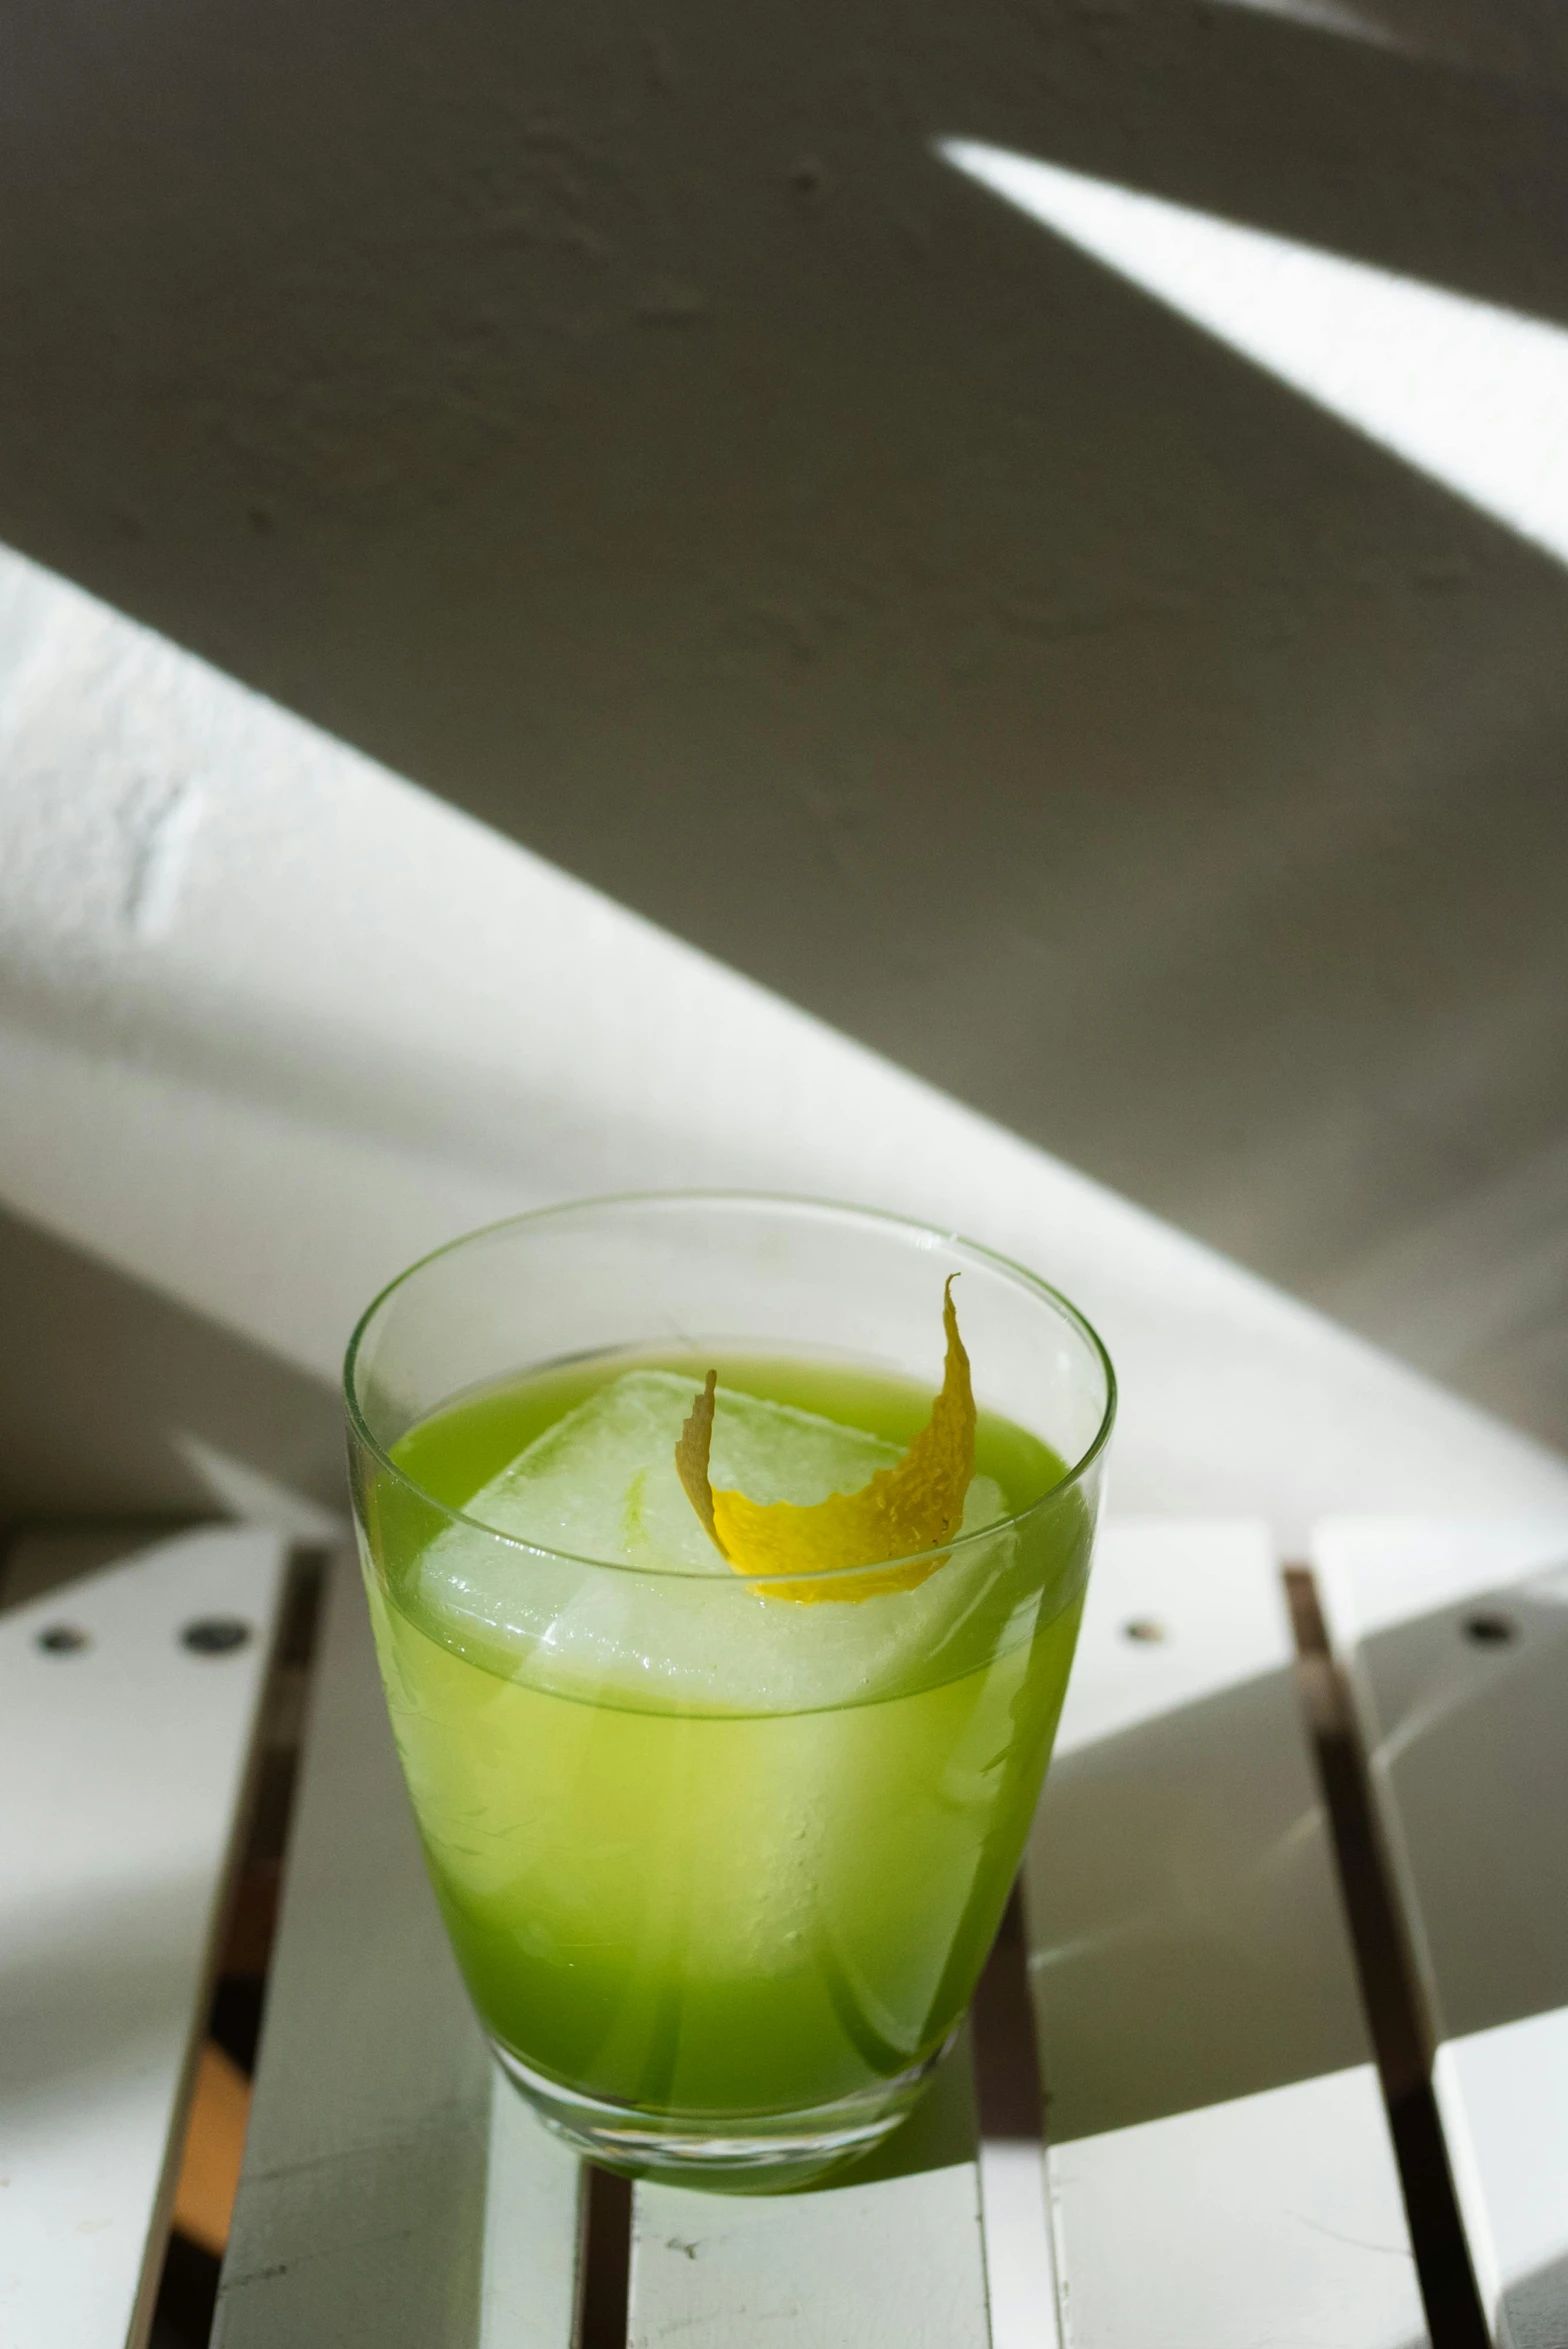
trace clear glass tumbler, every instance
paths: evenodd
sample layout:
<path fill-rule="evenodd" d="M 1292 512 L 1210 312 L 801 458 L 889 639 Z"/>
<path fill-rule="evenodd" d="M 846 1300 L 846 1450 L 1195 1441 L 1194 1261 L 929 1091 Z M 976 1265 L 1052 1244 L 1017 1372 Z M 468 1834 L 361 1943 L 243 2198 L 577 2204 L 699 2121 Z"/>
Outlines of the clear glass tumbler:
<path fill-rule="evenodd" d="M 611 1198 L 531 1214 L 460 1239 L 414 1266 L 375 1300 L 354 1334 L 345 1367 L 356 1518 L 387 1700 L 432 1879 L 473 2001 L 501 2066 L 552 2128 L 599 2162 L 733 2189 L 789 2186 L 879 2141 L 904 2116 L 962 2016 L 1001 1916 L 1045 1772 L 1076 1641 L 1116 1392 L 1107 1353 L 1081 1314 L 1030 1273 L 952 1235 L 853 1208 L 744 1194 Z M 974 1475 L 961 1527 L 910 1560 L 762 1581 L 659 1531 L 684 1510 L 662 1438 L 627 1483 L 624 1454 L 638 1410 L 667 1432 L 712 1367 L 780 1445 L 861 1444 L 868 1459 L 895 1460 L 926 1420 L 943 1370 L 942 1296 L 950 1275 L 979 1406 Z M 522 1536 L 511 1493 L 517 1478 L 534 1515 Z"/>

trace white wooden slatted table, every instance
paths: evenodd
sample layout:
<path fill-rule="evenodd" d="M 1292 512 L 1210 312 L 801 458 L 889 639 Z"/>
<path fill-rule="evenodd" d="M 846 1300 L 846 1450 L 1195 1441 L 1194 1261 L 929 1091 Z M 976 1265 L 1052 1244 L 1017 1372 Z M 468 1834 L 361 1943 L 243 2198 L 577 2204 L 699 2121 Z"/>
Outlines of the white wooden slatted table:
<path fill-rule="evenodd" d="M 1563 2349 L 1568 2342 L 1568 1520 L 1470 1523 L 1366 1520 L 1324 1525 L 1313 1546 L 1327 1622 L 1353 1696 L 1378 1820 L 1399 1897 L 1433 2061 L 1433 2081 L 1455 2186 L 1487 2322 L 1500 2349 Z"/>
<path fill-rule="evenodd" d="M 1279 1565 L 1258 1526 L 1145 1523 L 1104 1535 L 1058 1753 L 1025 1864 L 1012 2038 L 1001 2027 L 1010 1959 L 1005 1933 L 967 2035 L 900 2137 L 840 2182 L 776 2201 L 607 2184 L 551 2139 L 491 2070 L 426 1883 L 381 1700 L 356 1562 L 335 1561 L 321 1630 L 258 2080 L 214 2336 L 221 2349 L 899 2349 L 1418 2349 L 1430 2339 L 1302 1712 Z M 30 1798 L 5 1809 L 0 1844 L 0 2338 L 30 2349 L 139 2349 L 159 2268 L 182 2104 L 287 1566 L 275 1537 L 233 1530 L 182 1537 L 0 1616 L 0 1758 Z M 1383 1521 L 1324 1528 L 1316 1552 L 1327 1616 L 1347 1667 L 1435 2052 L 1437 2096 L 1471 2250 L 1498 2349 L 1563 2349 L 1568 2340 L 1568 1902 L 1568 1523 L 1463 1527 Z M 195 1622 L 245 1622 L 244 1642 L 184 1641 Z"/>
<path fill-rule="evenodd" d="M 13 2349 L 118 2349 L 141 2337 L 158 2281 L 187 2093 L 284 1585 L 284 1543 L 262 1530 L 185 1534 L 0 1615 L 0 2233 L 0 2339 Z"/>
<path fill-rule="evenodd" d="M 662 2184 L 635 2188 L 624 2339 L 636 2349 L 851 2349 L 1054 2349 L 1217 2349 L 1271 2338 L 1331 2349 L 1415 2349 L 1426 2337 L 1387 2128 L 1365 2041 L 1321 1810 L 1303 1738 L 1282 1589 L 1263 1535 L 1250 1528 L 1113 1530 L 1103 1543 L 1064 1739 L 1028 1868 L 1037 1997 L 1054 2141 L 1049 2155 L 1064 2321 L 1057 2334 L 1040 2144 L 977 2145 L 966 2048 L 902 2137 L 844 2183 L 777 2200 L 716 2197 Z M 355 1569 L 344 1567 L 330 1602 L 247 2160 L 220 2301 L 220 2349 L 296 2344 L 571 2349 L 584 2191 L 577 2165 L 489 2075 L 423 1876 L 384 1718 Z M 1128 1640 L 1129 1621 L 1165 1637 Z"/>

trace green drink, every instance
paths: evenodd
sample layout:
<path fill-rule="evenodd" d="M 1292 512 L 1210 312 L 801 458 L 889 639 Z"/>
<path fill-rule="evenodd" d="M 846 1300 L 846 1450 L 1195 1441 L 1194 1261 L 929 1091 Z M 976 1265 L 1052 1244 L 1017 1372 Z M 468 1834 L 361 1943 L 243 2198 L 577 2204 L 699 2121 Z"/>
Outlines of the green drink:
<path fill-rule="evenodd" d="M 592 1352 L 554 1367 L 447 1383 L 439 1403 L 356 1445 L 356 1485 L 376 1637 L 391 1715 L 435 1889 L 472 1998 L 503 2066 L 551 2123 L 599 2158 L 729 2184 L 786 2182 L 878 2140 L 905 2111 L 962 2013 L 999 1921 L 1046 1766 L 1071 1662 L 1094 1528 L 1095 1482 L 1031 1426 L 982 1406 L 960 1523 L 907 1577 L 854 1567 L 796 1585 L 744 1577 L 713 1545 L 676 1474 L 674 1448 L 708 1369 L 719 1374 L 711 1443 L 714 1484 L 809 1509 L 897 1464 L 930 1416 L 932 1388 L 880 1363 L 714 1342 Z M 829 1214 L 763 1202 L 634 1202 L 575 1214 Z M 729 1309 L 721 1329 L 779 1322 L 764 1310 Z M 978 1252 L 967 1256 L 965 1307 L 981 1312 Z M 937 1320 L 940 1286 L 923 1267 L 927 1331 Z M 829 1343 L 839 1334 L 825 1293 L 816 1304 Z M 1109 1421 L 1105 1379 L 1095 1434 Z"/>

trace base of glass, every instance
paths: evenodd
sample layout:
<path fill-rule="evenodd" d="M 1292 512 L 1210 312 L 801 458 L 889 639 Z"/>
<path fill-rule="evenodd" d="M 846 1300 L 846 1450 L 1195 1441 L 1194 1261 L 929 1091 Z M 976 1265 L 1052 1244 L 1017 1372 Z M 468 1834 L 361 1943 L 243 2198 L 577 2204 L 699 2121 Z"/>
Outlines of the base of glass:
<path fill-rule="evenodd" d="M 605 2167 L 635 2177 L 659 2177 L 696 2188 L 735 2193 L 781 2192 L 808 2183 L 868 2152 L 896 2130 L 918 2099 L 947 2046 L 902 2074 L 830 2104 L 790 2113 L 689 2114 L 648 2111 L 590 2097 L 532 2069 L 511 2050 L 492 2038 L 491 2047 L 504 2074 L 550 2130 L 580 2154 Z"/>

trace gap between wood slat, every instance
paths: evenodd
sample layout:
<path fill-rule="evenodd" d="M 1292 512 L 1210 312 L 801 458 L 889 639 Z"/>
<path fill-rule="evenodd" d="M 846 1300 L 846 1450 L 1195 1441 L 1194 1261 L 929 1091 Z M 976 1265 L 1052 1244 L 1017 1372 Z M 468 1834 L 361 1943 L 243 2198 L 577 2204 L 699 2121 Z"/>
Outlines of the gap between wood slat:
<path fill-rule="evenodd" d="M 977 2112 L 985 2264 L 994 2349 L 1054 2349 L 1060 2338 L 1054 2256 L 1050 2236 L 1042 2089 L 1022 1892 L 1015 1881 L 996 1941 L 978 1983 L 971 2010 L 970 2029 Z"/>
<path fill-rule="evenodd" d="M 627 2349 L 632 2217 L 632 2185 L 628 2179 L 592 2164 L 585 2164 L 578 2306 L 574 2349 Z"/>
<path fill-rule="evenodd" d="M 1285 1578 L 1311 1744 L 1330 1824 L 1351 1940 L 1394 2146 L 1432 2349 L 1491 2349 L 1466 2244 L 1431 2083 L 1426 2039 L 1409 1953 L 1381 1850 L 1363 1759 L 1352 1730 L 1350 1709 L 1330 1649 L 1313 1575 L 1307 1567 L 1290 1566 Z"/>
<path fill-rule="evenodd" d="M 1028 1965 L 1027 1940 L 1020 1889 L 1015 1883 L 995 1942 L 976 1989 L 972 2011 L 972 2036 L 976 2091 L 981 2137 L 997 2141 L 1043 2144 L 1043 2112 Z"/>
<path fill-rule="evenodd" d="M 174 2228 L 167 2244 L 149 2331 L 150 2349 L 205 2349 L 213 2325 L 222 2251 L 248 2116 L 248 2093 L 277 1917 L 279 1886 L 298 1777 L 299 1737 L 314 1661 L 328 1551 L 301 1544 L 290 1555 L 288 1586 L 260 1712 L 256 1746 L 245 1801 L 244 1839 L 230 1892 L 204 2042 L 185 2126 L 175 2204 L 177 2220 L 182 2203 L 204 2214 L 206 2241 Z M 244 2086 L 244 2110 L 237 2112 L 232 2094 L 220 2101 L 204 2090 L 206 2075 L 221 2068 L 237 2073 Z"/>

